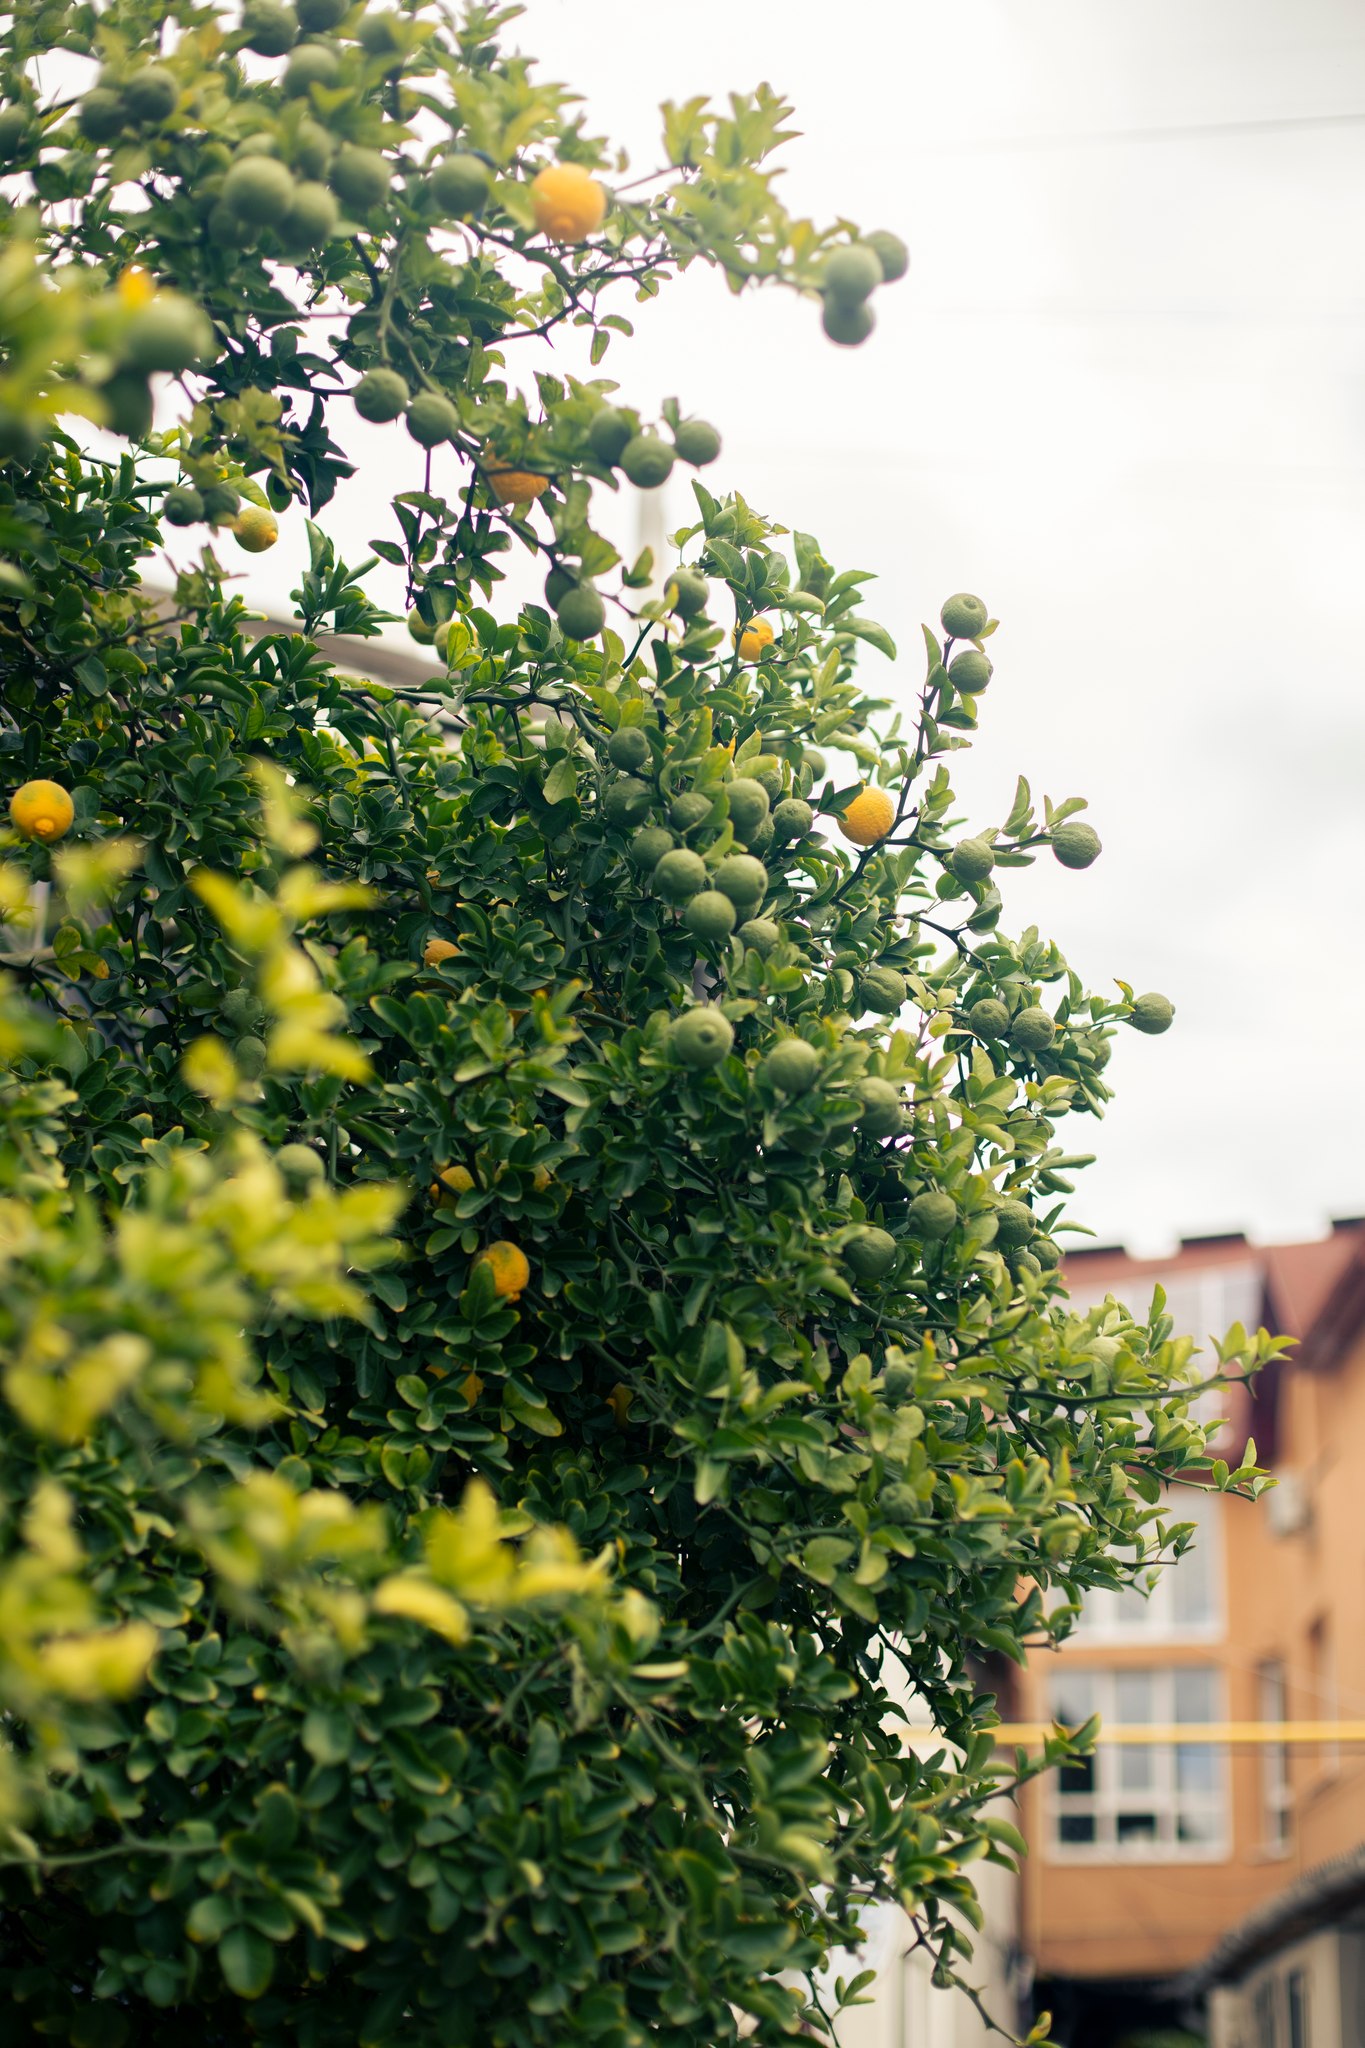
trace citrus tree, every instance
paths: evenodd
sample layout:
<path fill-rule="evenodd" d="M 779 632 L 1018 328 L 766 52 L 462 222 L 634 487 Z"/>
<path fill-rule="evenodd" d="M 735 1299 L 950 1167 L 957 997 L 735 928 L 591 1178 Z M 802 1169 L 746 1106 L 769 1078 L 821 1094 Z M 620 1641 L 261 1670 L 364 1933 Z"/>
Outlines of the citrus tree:
<path fill-rule="evenodd" d="M 789 2040 L 865 1989 L 826 1968 L 875 1901 L 903 1904 L 949 1975 L 970 1973 L 971 1863 L 1022 1849 L 991 1801 L 1027 1767 L 994 1753 L 991 1669 L 1067 1632 L 1085 1587 L 1121 1584 L 1183 1539 L 1159 1484 L 1205 1462 L 1187 1344 L 1113 1306 L 1070 1315 L 1056 1273 L 1070 1172 L 1059 1119 L 1101 1113 L 1113 1029 L 1163 1032 L 1173 1013 L 1160 995 L 1093 995 L 1037 931 L 1003 931 L 1003 873 L 1044 853 L 1084 870 L 1100 848 L 1076 801 L 1037 808 L 1024 783 L 1007 819 L 962 831 L 949 775 L 993 677 L 989 607 L 959 593 L 925 634 L 925 679 L 880 697 L 857 664 L 895 649 L 859 606 L 864 577 L 701 478 L 666 562 L 624 562 L 599 527 L 604 492 L 657 489 L 675 468 L 723 475 L 716 429 L 611 381 L 630 315 L 694 264 L 809 297 L 833 344 L 860 345 L 908 259 L 895 235 L 791 219 L 769 168 L 789 111 L 773 93 L 664 108 L 662 170 L 639 179 L 500 38 L 515 9 L 249 0 L 245 10 L 48 0 L 0 32 L 0 697 L 10 830 L 0 874 L 5 976 L 0 1001 L 0 1989 L 34 2035 L 73 2043 L 674 2044 Z M 365 563 L 343 563 L 325 529 L 354 414 L 388 428 L 396 492 Z M 309 556 L 286 628 L 261 623 L 228 570 L 306 518 Z M 366 679 L 382 561 L 426 657 L 411 687 Z M 502 600 L 508 549 L 539 557 L 544 602 Z M 1234 1330 L 1219 1369 L 1253 1366 L 1272 1346 Z M 936 1739 L 909 1745 L 899 1702 L 914 1694 Z M 123 438 L 96 458 L 85 421 Z"/>

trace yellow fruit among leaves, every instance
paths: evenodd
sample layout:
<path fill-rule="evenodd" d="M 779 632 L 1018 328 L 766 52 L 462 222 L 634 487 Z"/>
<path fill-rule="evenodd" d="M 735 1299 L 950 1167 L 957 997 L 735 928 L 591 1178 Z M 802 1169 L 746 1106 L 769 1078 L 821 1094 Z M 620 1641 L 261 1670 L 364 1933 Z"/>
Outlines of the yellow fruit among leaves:
<path fill-rule="evenodd" d="M 472 1174 L 463 1164 L 454 1164 L 439 1171 L 430 1188 L 431 1195 L 438 1202 L 471 1190 L 476 1185 Z"/>
<path fill-rule="evenodd" d="M 155 280 L 149 271 L 142 266 L 133 263 L 120 273 L 116 285 L 116 292 L 121 305 L 135 311 L 150 303 L 157 289 Z"/>
<path fill-rule="evenodd" d="M 520 1247 L 508 1240 L 497 1240 L 479 1253 L 474 1262 L 476 1266 L 486 1266 L 491 1272 L 496 1293 L 500 1298 L 516 1301 L 530 1280 L 530 1265 Z"/>
<path fill-rule="evenodd" d="M 838 820 L 840 832 L 851 843 L 861 847 L 873 846 L 885 838 L 895 823 L 896 810 L 892 796 L 883 788 L 865 786 L 840 814 Z"/>
<path fill-rule="evenodd" d="M 774 641 L 774 630 L 770 621 L 760 616 L 750 620 L 742 627 L 736 629 L 736 644 L 740 659 L 746 662 L 758 662 Z"/>
<path fill-rule="evenodd" d="M 427 942 L 423 952 L 423 961 L 428 968 L 435 968 L 456 955 L 460 949 L 454 942 L 441 938 L 432 938 Z"/>
<path fill-rule="evenodd" d="M 74 805 L 70 794 L 63 786 L 51 780 L 35 779 L 23 784 L 10 799 L 10 816 L 15 829 L 28 839 L 51 843 L 62 838 L 70 828 L 74 818 Z"/>
<path fill-rule="evenodd" d="M 544 167 L 531 184 L 532 209 L 537 229 L 551 239 L 565 243 L 580 243 L 602 226 L 607 208 L 607 191 L 583 166 L 572 163 L 558 163 Z"/>
<path fill-rule="evenodd" d="M 484 458 L 484 473 L 491 494 L 499 504 L 525 505 L 533 502 L 548 490 L 551 479 L 547 476 L 502 465 L 490 451 L 486 451 Z"/>
<path fill-rule="evenodd" d="M 279 532 L 278 524 L 273 514 L 262 506 L 246 505 L 229 524 L 239 546 L 247 552 L 256 553 L 265 552 L 277 543 Z"/>

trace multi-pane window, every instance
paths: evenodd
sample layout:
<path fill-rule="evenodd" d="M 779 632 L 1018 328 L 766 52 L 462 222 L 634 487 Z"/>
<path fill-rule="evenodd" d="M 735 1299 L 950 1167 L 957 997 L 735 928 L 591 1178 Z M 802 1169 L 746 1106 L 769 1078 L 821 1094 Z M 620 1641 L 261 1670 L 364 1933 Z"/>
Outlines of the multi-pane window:
<path fill-rule="evenodd" d="M 1221 1633 L 1223 1608 L 1220 1503 L 1218 1495 L 1191 1488 L 1168 1494 L 1163 1504 L 1164 1518 L 1170 1523 L 1192 1522 L 1197 1525 L 1189 1547 L 1179 1560 L 1160 1567 L 1150 1592 L 1134 1586 L 1118 1591 L 1098 1588 L 1087 1593 L 1074 1637 L 1082 1641 L 1206 1640 Z"/>
<path fill-rule="evenodd" d="M 1155 1741 L 1138 1744 L 1103 1743 L 1091 1755 L 1064 1765 L 1053 1782 L 1051 1838 L 1057 1853 L 1089 1860 L 1215 1860 L 1228 1854 L 1226 1766 L 1223 1750 L 1208 1742 Z M 1193 1727 L 1222 1719 L 1219 1674 L 1202 1665 L 1161 1668 L 1065 1670 L 1052 1679 L 1050 1709 L 1055 1719 L 1073 1727 L 1098 1712 L 1106 1723 L 1128 1727 Z"/>

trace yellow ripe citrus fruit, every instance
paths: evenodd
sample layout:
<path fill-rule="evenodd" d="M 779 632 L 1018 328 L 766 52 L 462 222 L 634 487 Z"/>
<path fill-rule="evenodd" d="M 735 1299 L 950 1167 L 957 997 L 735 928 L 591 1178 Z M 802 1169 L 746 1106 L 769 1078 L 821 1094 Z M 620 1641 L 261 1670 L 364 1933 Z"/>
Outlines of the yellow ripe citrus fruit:
<path fill-rule="evenodd" d="M 533 1190 L 538 1193 L 546 1191 L 552 1182 L 552 1176 L 547 1169 L 539 1165 L 534 1171 L 532 1182 Z"/>
<path fill-rule="evenodd" d="M 616 1426 L 620 1431 L 626 1428 L 629 1408 L 634 1398 L 633 1391 L 621 1382 L 617 1382 L 604 1402 L 612 1411 Z"/>
<path fill-rule="evenodd" d="M 430 1188 L 431 1196 L 439 1202 L 449 1195 L 457 1196 L 475 1187 L 474 1178 L 468 1169 L 459 1163 L 439 1171 Z"/>
<path fill-rule="evenodd" d="M 15 827 L 24 837 L 49 843 L 61 839 L 70 828 L 74 817 L 73 799 L 65 788 L 50 780 L 36 779 L 27 782 L 15 791 L 10 801 L 10 817 Z"/>
<path fill-rule="evenodd" d="M 239 546 L 249 553 L 265 552 L 276 544 L 279 531 L 277 521 L 271 512 L 259 506 L 246 505 L 229 524 Z"/>
<path fill-rule="evenodd" d="M 439 938 L 433 938 L 427 942 L 423 954 L 424 965 L 434 968 L 457 954 L 459 949 L 455 942 Z"/>
<path fill-rule="evenodd" d="M 735 640 L 741 661 L 757 662 L 774 640 L 774 631 L 770 621 L 763 617 L 757 617 L 750 620 L 741 628 L 736 628 Z"/>
<path fill-rule="evenodd" d="M 602 225 L 607 206 L 607 191 L 583 166 L 570 163 L 558 163 L 545 167 L 531 183 L 532 208 L 537 228 L 549 238 L 566 243 L 582 242 Z"/>
<path fill-rule="evenodd" d="M 499 504 L 525 505 L 533 502 L 549 488 L 550 477 L 499 465 L 498 457 L 490 450 L 486 450 L 483 458 L 486 478 L 490 492 Z"/>
<path fill-rule="evenodd" d="M 895 821 L 895 804 L 889 792 L 879 787 L 864 787 L 838 817 L 840 833 L 851 843 L 863 847 L 875 845 L 887 836 Z"/>
<path fill-rule="evenodd" d="M 475 1372 L 469 1371 L 460 1383 L 460 1390 L 470 1408 L 476 1404 L 484 1389 L 484 1382 L 481 1376 Z"/>
<path fill-rule="evenodd" d="M 122 305 L 135 310 L 148 304 L 156 294 L 156 283 L 150 272 L 142 266 L 134 264 L 122 271 L 117 279 L 116 288 L 117 295 Z"/>
<path fill-rule="evenodd" d="M 475 1261 L 475 1265 L 485 1265 L 491 1270 L 496 1294 L 501 1298 L 516 1301 L 529 1281 L 530 1267 L 526 1256 L 516 1244 L 506 1240 L 498 1240 L 479 1253 Z"/>

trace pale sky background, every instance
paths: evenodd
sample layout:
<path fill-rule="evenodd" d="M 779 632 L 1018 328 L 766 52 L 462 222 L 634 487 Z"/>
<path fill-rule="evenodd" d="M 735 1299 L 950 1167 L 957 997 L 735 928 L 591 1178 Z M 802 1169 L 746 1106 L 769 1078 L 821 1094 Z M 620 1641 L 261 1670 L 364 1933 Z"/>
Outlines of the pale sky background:
<path fill-rule="evenodd" d="M 838 351 L 819 332 L 818 307 L 783 291 L 734 299 L 698 271 L 665 291 L 602 366 L 644 410 L 669 393 L 721 427 L 726 450 L 706 479 L 817 535 L 836 564 L 877 571 L 864 608 L 890 626 L 904 652 L 897 670 L 869 655 L 867 676 L 910 701 L 923 672 L 917 628 L 954 589 L 979 591 L 1001 621 L 978 746 L 958 763 L 964 811 L 973 829 L 1002 821 L 1018 771 L 1051 796 L 1086 795 L 1106 852 L 1088 873 L 1067 875 L 1050 860 L 1005 877 L 1007 929 L 1037 920 L 1097 988 L 1116 975 L 1174 999 L 1177 1026 L 1156 1041 L 1123 1032 L 1109 1072 L 1119 1094 L 1105 1121 L 1063 1124 L 1067 1146 L 1100 1154 L 1080 1179 L 1073 1211 L 1106 1241 L 1157 1252 L 1183 1233 L 1242 1228 L 1260 1239 L 1316 1234 L 1331 1216 L 1365 1212 L 1365 1091 L 1358 1077 L 1364 1001 L 1365 753 L 1365 7 L 1357 0 L 696 0 L 683 9 L 633 0 L 533 0 L 512 37 L 585 94 L 592 129 L 627 145 L 637 173 L 657 164 L 658 101 L 769 83 L 795 101 L 802 138 L 785 151 L 787 204 L 811 216 L 893 228 L 911 245 L 911 277 L 877 296 L 878 330 L 861 350 Z M 399 428 L 370 431 L 363 473 L 326 520 L 349 550 L 371 536 L 378 494 L 411 485 L 414 450 Z M 288 591 L 301 537 L 292 518 L 278 552 L 252 568 L 249 588 L 268 601 Z M 689 517 L 690 492 L 667 486 L 667 525 Z"/>

